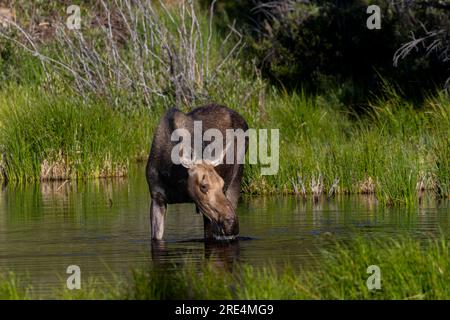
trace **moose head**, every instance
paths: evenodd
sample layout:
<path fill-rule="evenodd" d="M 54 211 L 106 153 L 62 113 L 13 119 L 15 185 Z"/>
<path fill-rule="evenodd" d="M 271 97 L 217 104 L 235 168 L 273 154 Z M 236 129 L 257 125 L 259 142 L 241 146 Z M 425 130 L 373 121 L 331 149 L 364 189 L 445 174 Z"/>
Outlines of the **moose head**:
<path fill-rule="evenodd" d="M 180 158 L 180 163 L 188 170 L 187 187 L 190 196 L 201 213 L 210 221 L 212 236 L 217 240 L 230 240 L 236 238 L 239 233 L 239 228 L 238 219 L 234 207 L 224 193 L 224 181 L 215 169 L 221 162 L 230 146 L 228 144 L 224 152 L 214 159 L 197 160 L 195 153 L 190 149 L 191 152 L 184 152 L 181 148 L 182 154 Z M 192 152 L 192 157 L 188 156 Z"/>

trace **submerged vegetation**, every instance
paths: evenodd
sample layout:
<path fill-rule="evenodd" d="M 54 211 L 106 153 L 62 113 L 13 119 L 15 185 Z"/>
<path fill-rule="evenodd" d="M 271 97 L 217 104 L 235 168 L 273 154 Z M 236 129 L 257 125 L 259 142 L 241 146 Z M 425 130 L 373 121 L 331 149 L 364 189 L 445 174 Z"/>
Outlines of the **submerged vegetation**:
<path fill-rule="evenodd" d="M 59 299 L 450 299 L 449 281 L 450 269 L 450 248 L 445 238 L 441 236 L 424 242 L 404 237 L 389 240 L 357 239 L 347 243 L 336 243 L 322 253 L 321 262 L 317 268 L 300 270 L 288 263 L 283 267 L 269 266 L 258 268 L 247 265 L 236 265 L 232 272 L 216 267 L 211 262 L 199 267 L 188 264 L 172 272 L 167 272 L 167 266 L 162 273 L 157 265 L 150 268 L 136 268 L 130 277 L 121 279 L 116 278 L 113 285 L 105 285 L 105 282 L 92 280 L 80 290 L 61 289 L 56 292 L 55 297 Z M 42 298 L 34 294 L 31 286 L 20 287 L 20 281 L 13 274 L 0 280 L 0 299 Z M 368 272 L 368 266 L 379 266 L 381 277 L 379 289 L 368 289 L 367 282 L 373 271 Z"/>
<path fill-rule="evenodd" d="M 331 83 L 323 93 L 306 92 L 299 88 L 288 91 L 276 87 L 261 77 L 260 72 L 250 60 L 242 61 L 240 54 L 243 45 L 241 33 L 231 26 L 225 35 L 216 31 L 212 16 L 187 2 L 180 1 L 181 5 L 144 5 L 143 1 L 96 5 L 97 15 L 89 16 L 90 10 L 83 10 L 89 17 L 91 28 L 82 28 L 81 32 L 68 30 L 57 15 L 51 23 L 55 30 L 46 31 L 46 39 L 14 26 L 0 32 L 0 146 L 2 155 L 0 166 L 3 178 L 9 181 L 55 180 L 126 175 L 130 162 L 145 159 L 149 149 L 153 129 L 164 111 L 174 105 L 184 110 L 212 101 L 227 105 L 241 113 L 253 128 L 280 128 L 280 170 L 276 176 L 261 176 L 259 165 L 246 165 L 243 191 L 250 194 L 279 193 L 294 193 L 302 196 L 341 193 L 373 193 L 385 205 L 404 204 L 411 205 L 419 201 L 424 191 L 429 190 L 439 197 L 448 197 L 450 192 L 450 98 L 445 91 L 431 95 L 419 106 L 413 105 L 395 84 L 380 80 L 384 87 L 380 94 L 367 96 L 367 110 L 356 113 L 343 97 L 353 86 Z"/>

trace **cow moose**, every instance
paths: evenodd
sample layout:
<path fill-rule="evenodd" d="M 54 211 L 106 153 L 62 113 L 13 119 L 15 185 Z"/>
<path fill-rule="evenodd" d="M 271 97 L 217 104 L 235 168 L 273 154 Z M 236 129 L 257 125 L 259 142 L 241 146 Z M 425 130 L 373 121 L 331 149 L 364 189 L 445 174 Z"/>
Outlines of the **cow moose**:
<path fill-rule="evenodd" d="M 223 152 L 212 161 L 200 159 L 192 147 L 190 159 L 184 156 L 186 150 L 182 150 L 181 160 L 179 164 L 174 163 L 171 157 L 172 151 L 178 142 L 172 140 L 172 133 L 178 129 L 185 129 L 190 133 L 194 134 L 194 122 L 200 121 L 202 125 L 202 134 L 209 129 L 218 129 L 225 138 L 227 129 L 247 131 L 248 125 L 242 116 L 235 111 L 226 107 L 215 104 L 210 104 L 185 113 L 175 108 L 168 110 L 160 121 L 155 131 L 146 169 L 146 174 L 151 196 L 150 218 L 151 222 L 151 236 L 153 240 L 162 240 L 164 232 L 164 220 L 168 204 L 185 203 L 195 203 L 196 210 L 203 215 L 205 240 L 228 240 L 236 238 L 239 234 L 239 224 L 236 210 L 241 188 L 244 167 L 242 161 L 236 161 L 238 153 L 245 155 L 248 147 L 248 136 L 242 144 L 236 143 L 237 138 L 233 137 L 233 143 L 223 141 Z M 225 157 L 230 148 L 234 148 L 234 162 L 225 161 Z M 202 152 L 212 142 L 202 141 Z"/>

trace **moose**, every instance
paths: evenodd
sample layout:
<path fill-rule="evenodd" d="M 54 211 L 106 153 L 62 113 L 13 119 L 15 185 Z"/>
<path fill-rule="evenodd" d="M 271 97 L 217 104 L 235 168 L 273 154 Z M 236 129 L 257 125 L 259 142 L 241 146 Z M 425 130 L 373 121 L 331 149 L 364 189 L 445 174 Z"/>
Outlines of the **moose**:
<path fill-rule="evenodd" d="M 162 240 L 164 232 L 164 220 L 168 204 L 185 203 L 195 203 L 197 213 L 203 214 L 205 240 L 230 240 L 236 238 L 239 234 L 239 224 L 236 210 L 240 192 L 244 167 L 242 162 L 236 161 L 237 154 L 245 155 L 248 147 L 248 136 L 243 143 L 223 143 L 222 154 L 217 155 L 212 161 L 205 159 L 197 160 L 198 156 L 192 147 L 188 150 L 182 150 L 180 164 L 174 163 L 172 156 L 172 151 L 176 144 L 172 139 L 172 135 L 176 129 L 185 129 L 190 133 L 194 133 L 194 125 L 200 121 L 202 125 L 202 133 L 210 129 L 218 129 L 225 138 L 227 129 L 247 131 L 248 126 L 242 115 L 227 107 L 215 104 L 211 104 L 199 107 L 188 113 L 184 113 L 176 108 L 169 109 L 160 121 L 155 131 L 146 169 L 146 176 L 151 196 L 150 218 L 151 222 L 151 236 L 153 240 Z M 234 161 L 225 161 L 226 154 L 229 150 L 231 145 L 234 149 Z M 201 148 L 203 152 L 211 142 L 202 141 Z M 186 157 L 189 153 L 192 157 Z"/>

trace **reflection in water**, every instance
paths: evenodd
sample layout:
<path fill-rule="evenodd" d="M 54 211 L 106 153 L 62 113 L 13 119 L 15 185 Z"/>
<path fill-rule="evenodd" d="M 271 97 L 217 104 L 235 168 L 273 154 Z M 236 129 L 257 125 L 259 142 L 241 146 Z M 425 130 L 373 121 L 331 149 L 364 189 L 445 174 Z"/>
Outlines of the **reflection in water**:
<path fill-rule="evenodd" d="M 239 262 L 240 248 L 240 242 L 243 240 L 239 240 L 219 242 L 215 241 L 209 241 L 205 242 L 205 258 L 213 263 L 215 268 L 223 270 L 232 271 L 235 263 Z"/>
<path fill-rule="evenodd" d="M 202 239 L 198 239 L 183 241 L 183 243 L 193 242 L 194 243 L 203 243 L 204 260 L 210 262 L 213 267 L 221 270 L 232 271 L 235 263 L 239 262 L 240 246 L 241 241 L 247 240 L 250 238 L 244 238 L 242 239 L 238 239 L 231 241 L 205 241 Z M 188 253 L 188 252 L 179 248 L 171 249 L 166 241 L 152 241 L 151 246 L 151 256 L 153 263 L 169 268 L 173 268 L 173 261 L 170 257 L 176 254 L 181 255 Z"/>
<path fill-rule="evenodd" d="M 27 274 L 38 292 L 51 292 L 55 287 L 60 288 L 67 276 L 66 270 L 69 265 L 75 264 L 81 268 L 83 280 L 91 276 L 108 278 L 112 274 L 127 274 L 131 268 L 156 263 L 172 268 L 184 262 L 202 263 L 206 260 L 211 261 L 218 269 L 233 270 L 234 266 L 242 262 L 257 266 L 266 264 L 283 265 L 288 259 L 295 265 L 310 266 L 319 250 L 329 245 L 329 238 L 347 240 L 359 235 L 370 237 L 389 237 L 403 233 L 422 238 L 443 231 L 447 234 L 450 229 L 449 200 L 436 201 L 425 197 L 416 209 L 378 207 L 374 197 L 366 196 L 340 197 L 333 199 L 319 199 L 317 203 L 297 197 L 244 197 L 238 208 L 241 236 L 253 238 L 249 241 L 245 238 L 228 243 L 203 242 L 203 217 L 195 213 L 195 208 L 192 204 L 169 205 L 166 221 L 165 242 L 153 243 L 150 239 L 149 207 L 150 199 L 143 168 L 139 167 L 126 179 L 104 179 L 75 182 L 67 181 L 21 186 L 10 185 L 2 187 L 0 194 L 0 271 L 13 271 L 20 274 Z"/>

